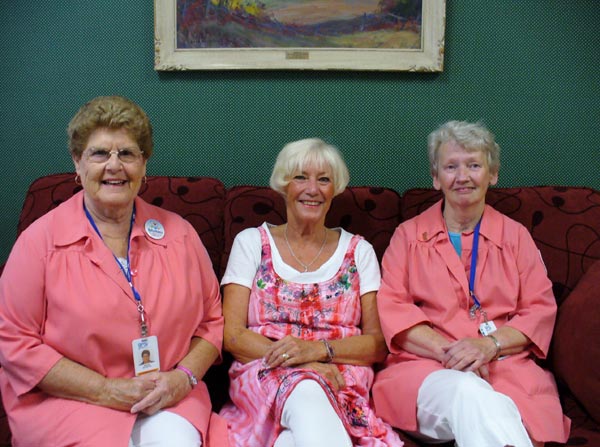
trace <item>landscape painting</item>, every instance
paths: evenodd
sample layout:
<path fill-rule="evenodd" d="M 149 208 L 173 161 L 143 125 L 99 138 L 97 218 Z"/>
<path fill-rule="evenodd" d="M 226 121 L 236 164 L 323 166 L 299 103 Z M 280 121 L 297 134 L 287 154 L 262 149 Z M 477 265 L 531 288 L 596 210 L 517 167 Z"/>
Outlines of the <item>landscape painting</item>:
<path fill-rule="evenodd" d="M 443 49 L 445 4 L 443 0 L 155 0 L 155 68 L 159 70 L 210 69 L 255 69 L 276 68 L 440 71 L 443 63 Z"/>
<path fill-rule="evenodd" d="M 405 48 L 418 49 L 421 45 L 421 28 L 422 0 L 212 0 L 177 0 L 177 48 L 250 48 L 254 47 L 361 48 Z"/>

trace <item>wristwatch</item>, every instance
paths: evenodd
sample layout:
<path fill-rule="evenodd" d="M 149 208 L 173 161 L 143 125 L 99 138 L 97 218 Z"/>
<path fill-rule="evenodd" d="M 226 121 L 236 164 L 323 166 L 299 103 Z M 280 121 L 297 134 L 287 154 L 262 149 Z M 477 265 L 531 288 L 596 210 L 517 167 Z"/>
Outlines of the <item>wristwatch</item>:
<path fill-rule="evenodd" d="M 198 384 L 198 381 L 196 377 L 192 372 L 192 371 L 185 367 L 181 365 L 179 365 L 175 368 L 182 371 L 188 376 L 189 383 L 192 389 Z"/>

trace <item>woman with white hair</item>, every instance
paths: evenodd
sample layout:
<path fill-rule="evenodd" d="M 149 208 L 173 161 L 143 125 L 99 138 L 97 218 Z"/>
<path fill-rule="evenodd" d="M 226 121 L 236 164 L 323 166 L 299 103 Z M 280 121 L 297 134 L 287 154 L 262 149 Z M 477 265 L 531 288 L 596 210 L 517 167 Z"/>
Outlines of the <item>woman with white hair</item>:
<path fill-rule="evenodd" d="M 403 223 L 396 229 L 382 262 L 383 279 L 377 302 L 383 331 L 391 354 L 383 371 L 379 372 L 373 388 L 373 395 L 377 414 L 392 425 L 433 442 L 454 440 L 461 447 L 541 446 L 546 441 L 566 442 L 570 423 L 563 415 L 553 375 L 537 365 L 535 359 L 547 356 L 556 314 L 556 301 L 540 255 L 527 229 L 484 203 L 488 186 L 497 184 L 499 168 L 499 148 L 492 133 L 481 124 L 451 121 L 429 135 L 429 158 L 434 187 L 443 192 L 443 199 L 419 215 Z"/>
<path fill-rule="evenodd" d="M 230 370 L 230 401 L 220 413 L 228 420 L 231 446 L 297 447 L 390 446 L 404 445 L 391 428 L 375 416 L 369 405 L 369 392 L 374 374 L 371 365 L 384 359 L 387 352 L 379 323 L 375 300 L 380 281 L 379 265 L 372 246 L 361 237 L 351 234 L 340 228 L 326 228 L 325 218 L 334 197 L 345 189 L 349 179 L 348 170 L 338 150 L 319 139 L 306 139 L 287 144 L 279 154 L 271 176 L 271 187 L 282 194 L 286 201 L 287 223 L 277 226 L 266 223 L 257 228 L 246 229 L 236 237 L 222 282 L 225 320 L 224 347 L 236 358 Z"/>

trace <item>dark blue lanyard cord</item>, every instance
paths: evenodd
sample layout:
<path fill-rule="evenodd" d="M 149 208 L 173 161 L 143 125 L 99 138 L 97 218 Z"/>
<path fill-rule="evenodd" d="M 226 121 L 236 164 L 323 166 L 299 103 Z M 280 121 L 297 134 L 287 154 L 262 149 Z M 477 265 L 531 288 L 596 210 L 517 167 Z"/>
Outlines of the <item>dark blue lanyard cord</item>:
<path fill-rule="evenodd" d="M 131 217 L 130 227 L 128 235 L 128 240 L 127 255 L 126 262 L 127 268 L 124 268 L 120 261 L 118 259 L 113 252 L 113 256 L 127 280 L 132 290 L 135 299 L 138 303 L 141 303 L 141 297 L 132 282 L 131 268 L 130 261 L 129 253 L 130 249 L 130 243 L 132 230 L 135 219 L 135 205 Z M 95 223 L 93 218 L 84 203 L 84 210 L 87 217 L 92 226 L 101 239 L 103 240 L 102 236 L 98 228 Z"/>
<path fill-rule="evenodd" d="M 132 282 L 131 266 L 129 257 L 131 236 L 136 212 L 134 205 L 130 223 L 130 227 L 128 235 L 128 240 L 126 264 L 127 268 L 124 268 L 118 258 L 113 254 L 113 256 L 127 280 L 137 303 L 137 309 L 140 315 L 140 321 L 141 337 L 147 337 L 147 326 L 144 313 L 145 311 L 141 301 L 141 297 Z M 103 240 L 102 236 L 86 206 L 84 205 L 84 210 L 87 217 L 92 226 L 101 239 Z"/>
<path fill-rule="evenodd" d="M 481 223 L 481 218 L 474 229 L 473 238 L 471 260 L 470 274 L 469 283 L 469 292 L 474 302 L 471 312 L 473 312 L 481 308 L 481 305 L 474 292 L 475 277 L 477 261 L 479 240 L 480 227 Z"/>

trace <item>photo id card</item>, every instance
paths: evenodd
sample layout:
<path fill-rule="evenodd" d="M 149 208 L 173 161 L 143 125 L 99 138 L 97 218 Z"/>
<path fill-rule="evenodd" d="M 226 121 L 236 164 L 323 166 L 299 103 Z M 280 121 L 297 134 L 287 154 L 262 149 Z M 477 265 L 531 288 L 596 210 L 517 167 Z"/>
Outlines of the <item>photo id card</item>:
<path fill-rule="evenodd" d="M 496 331 L 496 327 L 493 321 L 483 321 L 485 322 L 481 323 L 479 328 L 480 332 L 483 336 L 486 336 Z"/>
<path fill-rule="evenodd" d="M 160 370 L 160 364 L 157 336 L 150 336 L 132 340 L 133 359 L 135 372 L 136 376 Z"/>

